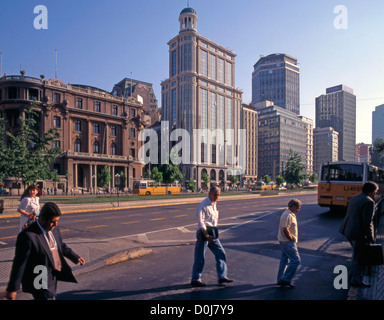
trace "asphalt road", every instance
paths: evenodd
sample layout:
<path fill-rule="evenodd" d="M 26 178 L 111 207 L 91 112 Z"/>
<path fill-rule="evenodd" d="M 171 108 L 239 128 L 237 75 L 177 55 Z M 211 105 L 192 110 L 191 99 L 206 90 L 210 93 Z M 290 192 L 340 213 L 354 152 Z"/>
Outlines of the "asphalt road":
<path fill-rule="evenodd" d="M 306 195 L 300 197 L 303 202 L 302 209 L 298 215 L 299 233 L 299 250 L 303 261 L 295 278 L 296 289 L 281 288 L 275 285 L 280 252 L 276 237 L 278 222 L 282 211 L 291 197 L 283 197 L 260 198 L 256 200 L 226 201 L 219 202 L 220 218 L 220 237 L 228 256 L 229 276 L 236 280 L 233 284 L 226 286 L 218 286 L 213 255 L 208 250 L 203 280 L 209 285 L 204 288 L 192 288 L 189 284 L 193 260 L 194 238 L 196 226 L 194 213 L 197 205 L 144 209 L 122 212 L 114 217 L 109 213 L 99 213 L 82 215 L 83 220 L 76 217 L 63 219 L 62 227 L 68 228 L 68 233 L 78 236 L 88 225 L 96 238 L 108 235 L 143 235 L 145 246 L 153 250 L 153 255 L 107 267 L 80 276 L 78 285 L 59 283 L 58 299 L 69 300 L 189 300 L 346 300 L 347 290 L 336 290 L 333 284 L 335 277 L 334 268 L 338 265 L 349 266 L 351 251 L 349 245 L 337 231 L 343 217 L 334 216 L 316 204 L 316 195 Z M 174 232 L 176 226 L 184 232 Z"/>

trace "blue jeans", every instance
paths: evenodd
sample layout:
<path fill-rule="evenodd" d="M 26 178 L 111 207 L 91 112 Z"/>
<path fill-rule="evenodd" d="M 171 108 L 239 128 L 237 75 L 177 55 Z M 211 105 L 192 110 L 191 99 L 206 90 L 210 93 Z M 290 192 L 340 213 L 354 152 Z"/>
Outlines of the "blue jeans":
<path fill-rule="evenodd" d="M 288 241 L 280 241 L 280 245 L 282 252 L 277 278 L 277 282 L 282 281 L 291 282 L 295 274 L 297 269 L 301 262 L 301 259 L 298 251 L 296 242 Z"/>
<path fill-rule="evenodd" d="M 227 277 L 227 273 L 226 254 L 223 248 L 219 239 L 217 239 L 213 242 L 209 242 L 203 238 L 201 234 L 200 230 L 196 234 L 197 239 L 195 247 L 194 259 L 194 263 L 192 273 L 192 281 L 200 281 L 202 275 L 205 262 L 205 257 L 207 246 L 211 250 L 215 257 L 216 261 L 216 268 L 219 280 L 220 279 Z"/>

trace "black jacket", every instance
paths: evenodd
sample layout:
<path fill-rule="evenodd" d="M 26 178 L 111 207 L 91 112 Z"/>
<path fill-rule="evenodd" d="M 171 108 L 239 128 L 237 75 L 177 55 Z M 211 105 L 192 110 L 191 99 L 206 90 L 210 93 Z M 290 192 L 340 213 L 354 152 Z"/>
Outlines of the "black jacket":
<path fill-rule="evenodd" d="M 62 242 L 61 234 L 57 226 L 52 232 L 56 241 L 59 254 L 62 264 L 62 268 L 60 272 L 55 271 L 53 259 L 51 251 L 44 235 L 37 223 L 35 222 L 28 228 L 19 233 L 16 244 L 15 256 L 13 262 L 10 278 L 7 288 L 7 292 L 19 291 L 21 282 L 23 291 L 33 294 L 39 294 L 41 289 L 38 285 L 34 284 L 35 279 L 42 275 L 41 266 L 45 267 L 47 272 L 47 287 L 48 296 L 56 296 L 56 286 L 57 280 L 69 282 L 77 282 L 72 272 L 70 267 L 63 257 L 66 257 L 77 264 L 80 257 Z M 35 267 L 40 266 L 40 271 Z"/>

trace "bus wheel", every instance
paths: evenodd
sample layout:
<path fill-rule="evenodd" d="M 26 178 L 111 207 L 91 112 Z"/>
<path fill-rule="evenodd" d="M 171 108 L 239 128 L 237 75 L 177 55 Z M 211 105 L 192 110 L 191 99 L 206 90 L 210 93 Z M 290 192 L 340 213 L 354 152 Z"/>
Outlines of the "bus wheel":
<path fill-rule="evenodd" d="M 146 195 L 150 195 L 152 194 L 148 191 L 144 194 Z"/>

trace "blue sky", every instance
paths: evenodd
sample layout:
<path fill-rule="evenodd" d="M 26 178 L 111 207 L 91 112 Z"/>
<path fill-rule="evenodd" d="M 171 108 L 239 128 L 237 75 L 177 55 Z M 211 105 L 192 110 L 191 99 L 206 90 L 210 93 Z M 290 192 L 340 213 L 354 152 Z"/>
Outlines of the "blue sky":
<path fill-rule="evenodd" d="M 384 104 L 384 0 L 363 1 L 359 0 L 244 0 L 237 1 L 223 0 L 190 0 L 190 6 L 198 12 L 198 33 L 236 53 L 236 87 L 243 90 L 243 102 L 249 103 L 251 99 L 251 77 L 253 66 L 262 54 L 285 53 L 298 59 L 300 67 L 301 99 L 301 114 L 315 120 L 315 98 L 324 93 L 327 87 L 344 84 L 352 88 L 357 98 L 357 142 L 371 143 L 372 112 L 377 105 Z M 10 75 L 19 74 L 20 68 L 25 69 L 28 76 L 39 77 L 42 73 L 48 78 L 55 77 L 55 49 L 58 49 L 58 78 L 67 83 L 84 84 L 111 91 L 114 84 L 132 74 L 133 78 L 152 83 L 160 105 L 160 82 L 168 77 L 168 49 L 167 42 L 179 33 L 178 18 L 181 10 L 187 6 L 187 0 L 11 0 L 0 0 L 0 51 L 2 55 L 2 72 Z M 37 5 L 44 5 L 48 10 L 48 30 L 35 30 L 33 23 L 38 14 L 32 13 Z M 340 12 L 334 13 L 336 5 L 343 5 L 347 10 L 347 22 L 343 20 L 347 29 L 334 28 L 334 20 L 338 19 Z"/>

